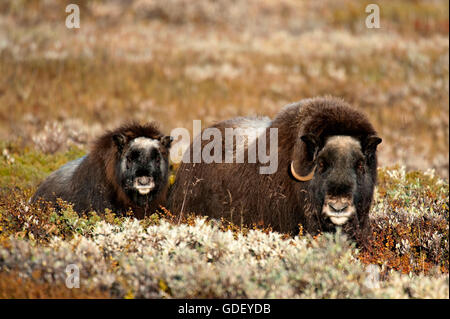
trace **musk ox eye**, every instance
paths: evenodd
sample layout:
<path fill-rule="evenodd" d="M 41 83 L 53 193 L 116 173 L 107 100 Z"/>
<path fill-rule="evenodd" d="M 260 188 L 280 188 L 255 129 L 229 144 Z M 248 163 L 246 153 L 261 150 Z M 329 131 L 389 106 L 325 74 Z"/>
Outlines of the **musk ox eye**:
<path fill-rule="evenodd" d="M 128 162 L 132 162 L 136 161 L 139 157 L 140 155 L 138 151 L 132 151 L 127 157 Z"/>
<path fill-rule="evenodd" d="M 161 156 L 158 150 L 154 149 L 153 149 L 151 153 L 151 159 L 155 164 L 159 165 L 161 160 Z"/>
<path fill-rule="evenodd" d="M 325 170 L 326 166 L 324 161 L 320 159 L 318 162 L 318 165 L 319 171 L 323 172 Z"/>
<path fill-rule="evenodd" d="M 357 171 L 362 172 L 360 173 L 364 172 L 364 162 L 361 160 L 359 160 L 356 165 L 356 167 Z"/>

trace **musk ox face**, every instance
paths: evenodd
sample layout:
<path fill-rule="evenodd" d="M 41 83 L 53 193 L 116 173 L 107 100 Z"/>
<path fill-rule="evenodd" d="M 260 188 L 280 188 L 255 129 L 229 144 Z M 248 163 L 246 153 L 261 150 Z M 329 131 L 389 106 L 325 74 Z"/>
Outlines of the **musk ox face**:
<path fill-rule="evenodd" d="M 313 168 L 307 176 L 299 176 L 291 164 L 292 173 L 295 178 L 303 182 L 309 182 L 308 188 L 313 208 L 316 212 L 323 230 L 332 230 L 336 226 L 360 224 L 368 217 L 362 215 L 367 214 L 371 202 L 376 181 L 376 147 L 381 141 L 380 137 L 372 136 L 360 139 L 354 137 L 341 135 L 327 137 L 322 147 L 319 139 L 313 135 L 309 134 L 300 138 L 306 145 L 306 149 Z"/>
<path fill-rule="evenodd" d="M 116 175 L 119 184 L 133 203 L 139 206 L 143 206 L 153 200 L 156 196 L 167 183 L 168 169 L 168 150 L 172 141 L 172 137 L 166 136 L 156 139 L 145 137 L 138 137 L 128 141 L 126 135 L 115 135 L 114 139 L 119 151 L 119 158 L 117 162 Z"/>

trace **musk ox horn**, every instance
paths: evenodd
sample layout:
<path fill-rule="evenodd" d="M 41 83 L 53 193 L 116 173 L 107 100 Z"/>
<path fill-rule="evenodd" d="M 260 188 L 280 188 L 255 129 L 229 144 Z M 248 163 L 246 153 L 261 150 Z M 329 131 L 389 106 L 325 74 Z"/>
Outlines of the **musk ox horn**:
<path fill-rule="evenodd" d="M 308 175 L 304 176 L 302 176 L 296 173 L 294 167 L 294 162 L 292 161 L 290 166 L 291 172 L 293 176 L 296 180 L 304 182 L 307 181 L 311 180 L 314 176 L 315 169 L 315 165 L 314 167 Z"/>

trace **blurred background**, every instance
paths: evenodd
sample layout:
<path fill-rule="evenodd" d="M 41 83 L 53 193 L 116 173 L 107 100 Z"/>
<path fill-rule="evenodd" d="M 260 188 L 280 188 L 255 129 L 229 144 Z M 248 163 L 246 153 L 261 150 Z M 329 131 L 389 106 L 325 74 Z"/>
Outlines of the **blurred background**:
<path fill-rule="evenodd" d="M 158 120 L 165 133 L 176 127 L 192 128 L 192 120 L 200 118 L 205 126 L 217 121 L 237 116 L 258 114 L 273 117 L 285 104 L 305 98 L 328 94 L 341 97 L 368 114 L 383 140 L 379 150 L 380 166 L 404 165 L 409 169 L 435 169 L 438 175 L 448 178 L 449 156 L 449 3 L 443 0 L 392 0 L 378 1 L 344 0 L 340 1 L 260 0 L 83 0 L 0 0 L 0 142 L 18 147 L 30 147 L 46 154 L 64 151 L 74 145 L 87 150 L 88 142 L 106 128 L 111 128 L 126 120 L 134 119 L 139 121 Z M 66 6 L 70 3 L 79 4 L 81 29 L 66 29 Z M 365 8 L 371 2 L 380 6 L 380 29 L 367 29 Z"/>

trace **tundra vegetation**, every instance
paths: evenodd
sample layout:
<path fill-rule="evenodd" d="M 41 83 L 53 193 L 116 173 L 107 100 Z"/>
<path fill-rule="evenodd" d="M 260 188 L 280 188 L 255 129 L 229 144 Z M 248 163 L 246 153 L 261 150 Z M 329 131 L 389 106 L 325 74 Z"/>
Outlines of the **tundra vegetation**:
<path fill-rule="evenodd" d="M 65 28 L 65 6 L 69 1 L 46 0 L 12 1 L 0 1 L 0 213 L 0 298 L 150 297 L 373 298 L 448 298 L 449 218 L 448 152 L 449 148 L 448 1 L 377 1 L 381 8 L 381 29 L 365 29 L 364 24 L 366 2 L 357 0 L 296 1 L 236 0 L 231 7 L 229 1 L 145 0 L 123 1 L 80 1 L 81 29 Z M 158 121 L 164 133 L 175 127 L 192 128 L 192 119 L 202 120 L 204 127 L 237 116 L 263 115 L 271 118 L 287 103 L 325 94 L 341 97 L 367 114 L 383 141 L 379 148 L 378 182 L 369 216 L 373 235 L 368 247 L 360 247 L 340 233 L 312 236 L 303 231 L 295 238 L 257 225 L 248 227 L 187 215 L 180 219 L 166 210 L 140 220 L 111 211 L 76 214 L 70 205 L 61 202 L 62 211 L 26 204 L 41 181 L 60 166 L 87 153 L 89 143 L 104 130 L 116 127 L 125 120 Z M 80 270 L 80 289 L 68 289 L 65 284 L 67 264 L 77 264 Z M 178 168 L 172 164 L 170 175 Z"/>

